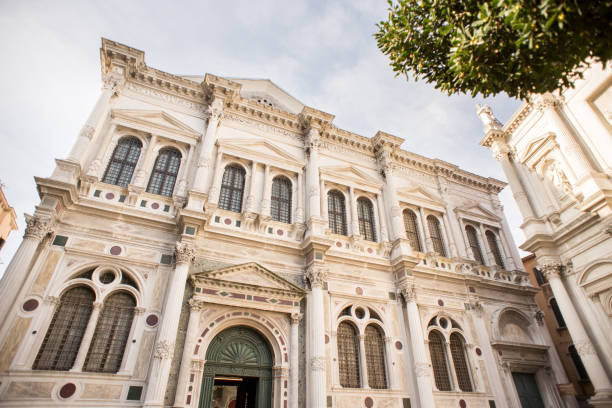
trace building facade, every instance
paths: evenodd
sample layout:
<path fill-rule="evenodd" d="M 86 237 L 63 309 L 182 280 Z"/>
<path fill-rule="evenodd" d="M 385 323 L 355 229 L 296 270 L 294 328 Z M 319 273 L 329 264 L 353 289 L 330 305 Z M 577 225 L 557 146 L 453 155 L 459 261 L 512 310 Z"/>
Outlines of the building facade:
<path fill-rule="evenodd" d="M 567 325 L 548 282 L 543 273 L 538 269 L 535 255 L 532 254 L 522 258 L 525 271 L 529 274 L 529 279 L 532 285 L 542 290 L 536 294 L 535 298 L 539 308 L 543 313 L 543 319 L 550 335 L 553 344 L 554 344 L 570 383 L 571 387 L 566 388 L 564 392 L 575 395 L 580 407 L 588 407 L 588 399 L 594 395 L 594 390 L 587 372 L 568 331 Z"/>
<path fill-rule="evenodd" d="M 525 102 L 504 126 L 495 119 L 487 106 L 478 106 L 478 113 L 484 124 L 485 135 L 480 144 L 490 148 L 502 166 L 523 217 L 522 229 L 527 240 L 520 247 L 535 254 L 539 269 L 545 276 L 567 326 L 568 331 L 593 385 L 595 394 L 590 400 L 592 405 L 612 406 L 612 344 L 609 337 L 612 332 L 612 158 L 612 69 L 595 65 L 584 73 L 584 78 L 576 81 L 575 87 L 556 94 L 533 95 L 530 102 Z"/>
<path fill-rule="evenodd" d="M 144 52 L 104 39 L 101 50 L 103 90 L 67 158 L 59 160 L 51 177 L 36 179 L 41 200 L 0 286 L 0 406 L 243 407 L 471 407 L 575 407 L 575 399 L 558 391 L 568 382 L 533 299 L 537 290 L 529 283 L 497 197 L 506 183 L 464 171 L 456 166 L 401 150 L 402 139 L 380 131 L 370 139 L 333 126 L 334 116 L 305 105 L 268 80 L 230 79 L 214 76 L 176 76 L 145 65 Z"/>

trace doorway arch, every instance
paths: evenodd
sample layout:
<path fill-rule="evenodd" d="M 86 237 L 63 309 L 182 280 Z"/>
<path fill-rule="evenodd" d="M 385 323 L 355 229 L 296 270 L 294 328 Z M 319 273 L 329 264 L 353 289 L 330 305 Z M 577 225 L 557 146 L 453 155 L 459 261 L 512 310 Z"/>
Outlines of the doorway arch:
<path fill-rule="evenodd" d="M 211 408 L 211 404 L 215 382 L 224 381 L 234 381 L 238 384 L 248 384 L 249 388 L 256 391 L 252 404 L 246 405 L 258 408 L 271 408 L 271 402 L 273 356 L 267 340 L 258 331 L 246 326 L 235 326 L 226 329 L 216 335 L 210 343 L 206 353 L 206 362 L 204 367 L 199 408 Z"/>

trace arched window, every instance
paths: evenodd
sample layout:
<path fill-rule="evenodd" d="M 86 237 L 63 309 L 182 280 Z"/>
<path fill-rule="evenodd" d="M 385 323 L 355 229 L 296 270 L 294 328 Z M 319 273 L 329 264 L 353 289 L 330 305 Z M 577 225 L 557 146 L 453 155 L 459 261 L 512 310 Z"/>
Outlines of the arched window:
<path fill-rule="evenodd" d="M 481 264 L 485 264 L 478 240 L 476 230 L 472 226 L 468 225 L 465 228 L 466 234 L 468 238 L 469 245 L 473 254 L 475 261 Z"/>
<path fill-rule="evenodd" d="M 33 366 L 33 369 L 66 371 L 71 369 L 75 360 L 86 328 L 91 315 L 95 294 L 89 287 L 77 286 L 67 291 L 61 298 L 48 329 Z"/>
<path fill-rule="evenodd" d="M 120 291 L 108 297 L 104 302 L 86 359 L 84 367 L 85 371 L 96 372 L 116 373 L 119 369 L 123 357 L 124 351 L 132 324 L 136 303 L 132 295 L 124 291 Z"/>
<path fill-rule="evenodd" d="M 549 303 L 554 315 L 557 322 L 558 328 L 566 328 L 566 324 L 564 320 L 564 318 L 560 310 L 557 302 L 555 298 L 551 298 Z"/>
<path fill-rule="evenodd" d="M 130 183 L 134 170 L 139 158 L 142 146 L 141 141 L 134 137 L 125 137 L 120 140 L 115 148 L 102 180 L 105 183 L 126 187 Z"/>
<path fill-rule="evenodd" d="M 441 231 L 440 224 L 439 220 L 434 215 L 429 215 L 427 218 L 428 226 L 433 246 L 434 252 L 442 256 L 447 256 Z"/>
<path fill-rule="evenodd" d="M 362 197 L 357 200 L 357 206 L 359 230 L 360 235 L 366 240 L 374 242 L 376 241 L 376 237 L 374 225 L 373 205 L 369 199 Z"/>
<path fill-rule="evenodd" d="M 359 358 L 359 343 L 357 330 L 353 325 L 347 322 L 341 322 L 338 326 L 337 336 L 340 384 L 344 387 L 351 388 L 360 388 Z"/>
<path fill-rule="evenodd" d="M 465 351 L 465 342 L 462 336 L 457 333 L 452 333 L 450 336 L 450 348 L 459 387 L 461 391 L 468 392 L 472 392 L 473 390 L 469 372 L 468 364 Z"/>
<path fill-rule="evenodd" d="M 489 247 L 494 258 L 496 264 L 502 268 L 504 268 L 503 258 L 502 257 L 498 244 L 496 235 L 491 231 L 487 230 L 485 234 L 488 242 Z"/>
<path fill-rule="evenodd" d="M 277 177 L 273 179 L 271 198 L 271 215 L 273 220 L 286 223 L 291 223 L 291 203 L 292 195 L 291 188 L 292 186 L 290 181 L 285 177 Z"/>
<path fill-rule="evenodd" d="M 329 226 L 332 232 L 332 233 L 340 235 L 347 235 L 346 215 L 344 194 L 336 190 L 328 192 L 328 208 Z"/>
<path fill-rule="evenodd" d="M 441 391 L 451 391 L 451 386 L 448 367 L 444 337 L 436 330 L 432 330 L 429 334 L 429 349 L 433 368 L 436 387 Z"/>
<path fill-rule="evenodd" d="M 371 324 L 366 327 L 364 341 L 367 367 L 368 377 L 368 385 L 374 389 L 383 389 L 387 388 L 387 384 L 385 364 L 384 343 L 384 337 L 380 328 Z"/>
<path fill-rule="evenodd" d="M 244 188 L 245 176 L 245 172 L 243 168 L 237 165 L 230 165 L 225 168 L 223 176 L 219 202 L 219 207 L 223 209 L 239 213 L 242 211 L 242 203 Z"/>
<path fill-rule="evenodd" d="M 568 348 L 568 351 L 571 358 L 576 369 L 576 371 L 580 380 L 587 381 L 589 380 L 589 377 L 580 356 L 577 351 L 574 345 L 570 345 Z"/>
<path fill-rule="evenodd" d="M 160 151 L 155 163 L 149 182 L 147 189 L 147 192 L 164 196 L 170 197 L 172 196 L 176 180 L 180 165 L 181 155 L 178 150 L 171 148 L 167 148 Z"/>
<path fill-rule="evenodd" d="M 404 222 L 406 231 L 407 237 L 413 250 L 421 252 L 422 248 L 420 242 L 420 238 L 418 230 L 417 217 L 413 211 L 406 209 L 403 213 Z"/>

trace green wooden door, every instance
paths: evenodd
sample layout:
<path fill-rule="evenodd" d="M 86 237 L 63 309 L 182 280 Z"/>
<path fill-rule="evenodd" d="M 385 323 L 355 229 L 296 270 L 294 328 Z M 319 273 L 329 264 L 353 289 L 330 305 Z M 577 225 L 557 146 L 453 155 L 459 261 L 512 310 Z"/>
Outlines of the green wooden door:
<path fill-rule="evenodd" d="M 206 353 L 206 363 L 204 368 L 199 408 L 210 408 L 215 376 L 227 376 L 257 378 L 256 408 L 270 408 L 272 398 L 272 373 L 273 359 L 268 343 L 259 333 L 252 329 L 244 326 L 236 326 L 225 330 L 217 335 L 212 341 Z"/>
<path fill-rule="evenodd" d="M 539 392 L 534 374 L 512 372 L 512 374 L 516 389 L 520 399 L 522 408 L 545 408 Z"/>

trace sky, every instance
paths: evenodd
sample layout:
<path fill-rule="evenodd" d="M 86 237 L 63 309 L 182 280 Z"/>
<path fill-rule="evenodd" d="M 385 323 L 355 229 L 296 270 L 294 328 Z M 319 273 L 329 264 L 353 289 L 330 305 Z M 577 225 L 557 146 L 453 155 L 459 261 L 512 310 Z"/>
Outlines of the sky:
<path fill-rule="evenodd" d="M 506 180 L 499 165 L 488 150 L 477 144 L 483 135 L 482 124 L 476 115 L 475 103 L 487 103 L 503 123 L 520 105 L 519 101 L 502 95 L 484 100 L 463 95 L 447 96 L 424 82 L 407 81 L 394 75 L 385 56 L 377 48 L 373 34 L 377 31 L 376 23 L 387 17 L 387 2 L 379 0 L 278 1 L 274 0 L 192 1 L 106 1 L 0 1 L 0 52 L 2 56 L 0 90 L 0 177 L 6 197 L 17 213 L 19 230 L 12 233 L 0 253 L 0 275 L 4 271 L 22 239 L 25 226 L 24 213 L 33 213 L 39 200 L 33 176 L 49 177 L 54 169 L 54 158 L 65 158 L 99 95 L 101 87 L 99 48 L 104 37 L 144 51 L 147 65 L 176 75 L 201 75 L 208 72 L 219 76 L 269 79 L 305 104 L 335 115 L 335 126 L 369 137 L 380 130 L 405 138 L 402 148 L 428 157 L 442 159 L 474 173 Z M 517 245 L 523 242 L 520 215 L 508 187 L 500 195 Z"/>

